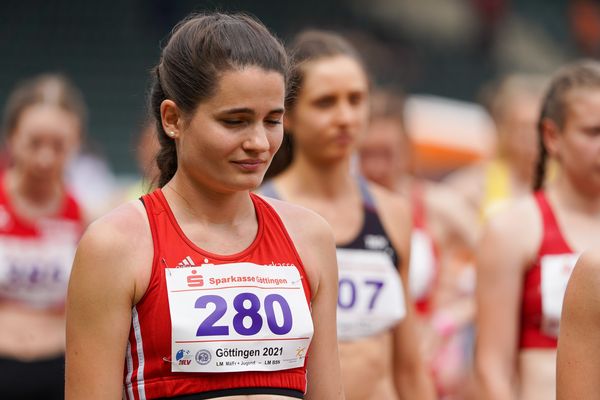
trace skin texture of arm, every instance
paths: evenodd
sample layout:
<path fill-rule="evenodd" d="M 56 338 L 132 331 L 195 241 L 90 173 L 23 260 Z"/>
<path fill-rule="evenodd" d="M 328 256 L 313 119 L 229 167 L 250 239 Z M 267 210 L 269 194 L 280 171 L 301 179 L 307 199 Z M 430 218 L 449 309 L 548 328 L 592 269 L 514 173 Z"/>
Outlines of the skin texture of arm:
<path fill-rule="evenodd" d="M 582 400 L 591 399 L 596 399 L 600 390 L 600 336 L 600 253 L 596 251 L 592 253 L 586 253 L 579 259 L 568 284 L 563 305 L 558 345 L 557 368 L 557 400 L 578 399 Z"/>
<path fill-rule="evenodd" d="M 413 303 L 409 293 L 408 282 L 408 263 L 410 259 L 410 245 L 411 219 L 408 206 L 403 199 L 373 184 L 371 189 L 377 203 L 383 224 L 394 246 L 400 254 L 400 263 L 398 267 L 401 275 L 407 313 L 405 317 L 395 329 L 394 334 L 394 354 L 395 384 L 402 399 L 435 399 L 435 390 L 420 351 L 419 339 L 416 333 L 416 324 Z"/>
<path fill-rule="evenodd" d="M 478 400 L 502 400 L 515 399 L 514 385 L 517 362 L 520 308 L 522 295 L 522 286 L 526 269 L 532 261 L 541 240 L 541 219 L 532 198 L 529 197 L 512 205 L 489 221 L 485 228 L 478 250 L 477 261 L 477 283 L 476 292 L 477 314 L 476 319 L 478 330 L 476 348 L 475 369 L 479 392 Z"/>
<path fill-rule="evenodd" d="M 330 399 L 337 400 L 344 399 L 343 389 L 341 380 L 337 339 L 336 315 L 338 280 L 338 271 L 336 257 L 334 237 L 330 227 L 324 219 L 315 213 L 304 208 L 268 198 L 269 203 L 275 208 L 282 219 L 294 243 L 302 261 L 311 284 L 312 297 L 311 312 L 315 330 L 308 355 L 307 368 L 307 379 L 308 385 L 305 399 L 310 400 Z"/>
<path fill-rule="evenodd" d="M 149 275 L 153 252 L 150 231 L 139 204 L 128 203 L 90 225 L 78 247 L 70 280 L 67 301 L 66 400 L 91 399 L 121 399 L 123 387 L 123 370 L 127 340 L 130 328 L 132 306 L 141 296 L 145 290 L 139 276 L 145 276 L 132 266 L 145 266 Z M 136 245 L 130 246 L 134 237 Z"/>

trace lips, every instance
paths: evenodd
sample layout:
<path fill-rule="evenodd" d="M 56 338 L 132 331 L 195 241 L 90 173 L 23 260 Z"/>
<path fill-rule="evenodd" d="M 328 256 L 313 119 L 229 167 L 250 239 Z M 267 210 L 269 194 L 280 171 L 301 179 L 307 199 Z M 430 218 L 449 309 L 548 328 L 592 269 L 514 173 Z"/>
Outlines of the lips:
<path fill-rule="evenodd" d="M 336 135 L 334 139 L 335 143 L 342 145 L 348 145 L 354 142 L 354 137 L 349 133 L 345 132 L 341 132 Z"/>
<path fill-rule="evenodd" d="M 242 159 L 244 160 L 240 160 L 232 161 L 233 164 L 244 170 L 251 171 L 257 170 L 266 164 L 266 161 L 259 159 Z"/>

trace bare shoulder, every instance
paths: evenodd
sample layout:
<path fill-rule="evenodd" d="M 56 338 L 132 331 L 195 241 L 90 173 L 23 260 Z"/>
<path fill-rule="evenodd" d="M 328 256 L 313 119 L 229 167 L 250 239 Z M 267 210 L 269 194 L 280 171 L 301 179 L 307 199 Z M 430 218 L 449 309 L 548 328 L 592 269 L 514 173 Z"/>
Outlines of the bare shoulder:
<path fill-rule="evenodd" d="M 484 235 L 489 243 L 494 243 L 494 247 L 498 252 L 503 253 L 509 250 L 521 258 L 524 258 L 523 262 L 528 262 L 533 260 L 540 246 L 543 234 L 543 229 L 541 215 L 533 196 L 529 195 L 514 200 L 487 220 L 484 229 Z"/>
<path fill-rule="evenodd" d="M 476 240 L 478 221 L 477 215 L 473 207 L 470 207 L 466 199 L 455 190 L 443 183 L 431 182 L 426 182 L 424 185 L 424 201 L 428 215 L 431 215 L 431 221 L 440 223 L 444 228 L 444 232 L 460 236 L 467 242 L 473 246 Z"/>
<path fill-rule="evenodd" d="M 136 245 L 139 239 L 150 233 L 149 224 L 142 204 L 137 200 L 123 204 L 91 223 L 87 229 L 79 245 L 94 248 L 98 246 L 101 251 L 106 246 L 114 251 L 130 248 L 135 239 Z"/>
<path fill-rule="evenodd" d="M 404 197 L 389 190 L 377 184 L 369 182 L 369 188 L 374 197 L 376 202 L 379 206 L 378 211 L 382 216 L 384 220 L 389 220 L 394 221 L 405 220 L 410 221 L 410 216 L 411 214 L 409 202 Z"/>
<path fill-rule="evenodd" d="M 315 212 L 300 206 L 283 201 L 261 196 L 277 213 L 281 219 L 302 261 L 310 282 L 312 291 L 316 293 L 320 279 L 323 275 L 330 276 L 337 274 L 337 266 L 335 258 L 335 243 L 332 228 L 322 217 Z"/>
<path fill-rule="evenodd" d="M 325 219 L 315 212 L 304 207 L 280 200 L 260 195 L 269 204 L 270 204 L 280 217 L 293 240 L 297 238 L 303 240 L 318 241 L 333 235 L 332 230 L 330 226 Z"/>
<path fill-rule="evenodd" d="M 483 195 L 486 168 L 486 164 L 482 162 L 460 168 L 446 176 L 443 181 L 449 187 L 457 191 L 471 203 L 475 205 L 479 204 L 479 198 Z"/>
<path fill-rule="evenodd" d="M 573 281 L 585 283 L 594 287 L 593 293 L 598 293 L 600 290 L 600 250 L 596 249 L 584 252 L 578 260 L 572 275 L 572 279 Z M 600 301 L 600 296 L 597 297 Z"/>
<path fill-rule="evenodd" d="M 449 185 L 445 183 L 432 182 L 428 181 L 423 183 L 424 191 L 424 199 L 428 206 L 430 206 L 444 213 L 457 207 L 461 208 L 466 207 L 466 200 L 458 192 Z"/>
<path fill-rule="evenodd" d="M 144 281 L 148 278 L 153 255 L 152 239 L 149 225 L 143 205 L 137 200 L 122 205 L 101 217 L 89 225 L 80 242 L 78 247 L 73 269 L 72 280 L 83 279 L 95 279 L 99 281 L 129 284 L 133 287 L 139 287 L 140 279 Z M 135 293 L 136 298 L 142 297 Z"/>

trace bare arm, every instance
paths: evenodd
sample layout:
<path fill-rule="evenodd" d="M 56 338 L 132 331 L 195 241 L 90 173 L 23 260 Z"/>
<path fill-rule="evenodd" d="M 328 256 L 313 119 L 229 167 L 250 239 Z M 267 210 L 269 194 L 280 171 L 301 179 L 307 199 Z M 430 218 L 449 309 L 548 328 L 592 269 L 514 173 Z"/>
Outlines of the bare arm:
<path fill-rule="evenodd" d="M 70 280 L 67 301 L 66 397 L 70 400 L 85 399 L 121 399 L 123 384 L 123 370 L 127 340 L 131 323 L 131 310 L 135 300 L 135 278 L 131 266 L 133 262 L 138 262 L 132 254 L 129 235 L 120 231 L 108 218 L 92 224 L 82 239 L 78 248 Z"/>
<path fill-rule="evenodd" d="M 333 399 L 344 399 L 340 370 L 336 326 L 336 315 L 338 280 L 334 238 L 328 226 L 327 229 L 313 247 L 312 257 L 319 257 L 313 261 L 319 264 L 320 277 L 319 286 L 313 297 L 312 306 L 312 314 L 315 330 L 311 345 L 311 349 L 307 367 L 308 371 L 308 386 L 306 400 Z"/>
<path fill-rule="evenodd" d="M 523 279 L 529 260 L 533 257 L 534 250 L 541 239 L 541 223 L 533 205 L 523 204 L 506 210 L 488 223 L 484 230 L 477 258 L 477 283 L 476 292 L 477 314 L 476 319 L 478 330 L 475 361 L 476 375 L 480 392 L 478 398 L 488 400 L 497 399 L 506 400 L 515 398 L 514 386 L 517 361 L 519 321 Z"/>
<path fill-rule="evenodd" d="M 424 400 L 436 398 L 433 383 L 421 353 L 420 339 L 416 333 L 416 321 L 413 303 L 408 286 L 408 266 L 410 258 L 410 238 L 412 222 L 407 204 L 400 198 L 376 189 L 372 191 L 376 196 L 383 223 L 395 247 L 401 256 L 398 267 L 401 277 L 407 313 L 405 317 L 394 330 L 394 371 L 396 387 L 402 399 L 420 399 Z"/>
<path fill-rule="evenodd" d="M 600 391 L 600 330 L 600 253 L 586 253 L 579 260 L 570 279 L 565 296 L 562 314 L 558 349 L 557 370 L 557 400 L 576 399 L 584 400 L 597 398 Z"/>

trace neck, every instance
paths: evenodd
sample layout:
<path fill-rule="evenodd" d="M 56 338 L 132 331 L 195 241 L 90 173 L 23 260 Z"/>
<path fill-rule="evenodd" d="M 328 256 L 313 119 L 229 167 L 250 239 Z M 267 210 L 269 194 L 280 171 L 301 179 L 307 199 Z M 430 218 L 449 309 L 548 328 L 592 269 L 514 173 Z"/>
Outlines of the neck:
<path fill-rule="evenodd" d="M 328 163 L 316 163 L 308 159 L 301 154 L 296 154 L 293 162 L 290 166 L 278 179 L 282 182 L 286 189 L 293 198 L 308 196 L 315 196 L 329 198 L 336 198 L 347 195 L 354 187 L 354 180 L 351 173 L 351 162 L 350 158 Z"/>
<path fill-rule="evenodd" d="M 598 216 L 600 213 L 600 193 L 593 192 L 587 188 L 582 189 L 577 187 L 562 171 L 559 171 L 555 179 L 548 187 L 547 192 L 561 203 L 570 209 L 592 216 Z"/>
<path fill-rule="evenodd" d="M 163 193 L 173 210 L 195 220 L 195 221 L 218 225 L 235 224 L 249 217 L 254 218 L 254 207 L 248 191 L 221 193 L 205 188 L 193 183 L 183 172 L 178 171 L 173 178 L 162 189 Z"/>
<path fill-rule="evenodd" d="M 401 175 L 396 178 L 395 183 L 392 188 L 390 188 L 393 192 L 398 193 L 406 197 L 410 195 L 412 187 L 414 183 L 415 179 L 412 175 L 406 173 Z"/>

